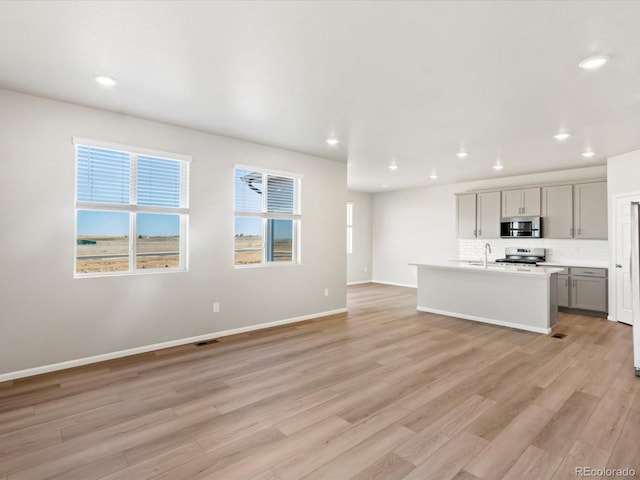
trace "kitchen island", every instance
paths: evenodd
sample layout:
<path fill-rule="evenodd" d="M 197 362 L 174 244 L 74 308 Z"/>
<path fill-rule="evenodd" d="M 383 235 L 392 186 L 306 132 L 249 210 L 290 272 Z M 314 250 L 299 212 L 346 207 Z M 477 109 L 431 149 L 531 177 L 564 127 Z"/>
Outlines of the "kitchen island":
<path fill-rule="evenodd" d="M 557 273 L 563 271 L 558 268 L 548 267 L 497 265 L 487 265 L 444 261 L 432 261 L 424 263 L 413 263 L 417 268 L 418 289 L 417 294 L 417 310 L 472 320 L 545 334 L 550 333 L 556 324 L 557 314 Z"/>

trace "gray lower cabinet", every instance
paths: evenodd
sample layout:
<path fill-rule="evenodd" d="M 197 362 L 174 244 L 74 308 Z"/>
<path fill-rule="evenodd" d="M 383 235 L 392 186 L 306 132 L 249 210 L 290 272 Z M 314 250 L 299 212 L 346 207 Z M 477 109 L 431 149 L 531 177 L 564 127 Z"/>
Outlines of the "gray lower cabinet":
<path fill-rule="evenodd" d="M 571 276 L 571 288 L 570 307 L 580 309 L 607 312 L 607 278 L 599 278 Z"/>
<path fill-rule="evenodd" d="M 607 279 L 607 269 L 597 268 L 569 267 L 559 267 L 565 269 L 563 273 L 558 274 L 557 292 L 558 294 L 558 306 L 591 311 L 604 312 L 608 312 Z"/>
<path fill-rule="evenodd" d="M 558 274 L 557 283 L 558 294 L 557 296 L 558 306 L 563 307 L 569 307 L 569 275 Z"/>

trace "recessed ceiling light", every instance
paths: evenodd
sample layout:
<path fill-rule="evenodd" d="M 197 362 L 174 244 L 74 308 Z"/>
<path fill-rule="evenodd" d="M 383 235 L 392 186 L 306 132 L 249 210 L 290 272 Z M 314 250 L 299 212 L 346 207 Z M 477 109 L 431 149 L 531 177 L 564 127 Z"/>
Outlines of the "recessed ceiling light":
<path fill-rule="evenodd" d="M 503 169 L 503 165 L 499 164 L 497 164 L 493 166 L 493 169 L 499 171 L 497 170 L 501 170 Z"/>
<path fill-rule="evenodd" d="M 102 86 L 107 87 L 111 87 L 115 86 L 117 82 L 116 79 L 110 76 L 101 74 L 95 77 L 95 81 Z"/>
<path fill-rule="evenodd" d="M 339 142 L 337 138 L 330 137 L 332 138 L 328 138 L 326 141 L 328 144 L 333 146 L 338 144 Z"/>
<path fill-rule="evenodd" d="M 389 187 L 387 184 L 383 184 L 382 186 L 381 184 L 381 188 L 385 189 Z"/>
<path fill-rule="evenodd" d="M 579 67 L 586 70 L 591 70 L 596 69 L 601 67 L 609 61 L 609 57 L 605 55 L 601 55 L 599 56 L 595 56 L 585 59 L 579 63 Z"/>
<path fill-rule="evenodd" d="M 570 134 L 566 132 L 560 132 L 555 135 L 554 136 L 555 139 L 559 141 L 563 141 L 570 137 Z"/>
<path fill-rule="evenodd" d="M 457 153 L 456 156 L 460 158 L 464 158 L 468 156 L 468 153 L 464 151 L 461 151 Z"/>
<path fill-rule="evenodd" d="M 590 158 L 594 156 L 595 154 L 595 152 L 591 151 L 586 151 L 581 154 L 581 155 L 586 158 Z"/>
<path fill-rule="evenodd" d="M 398 169 L 398 165 L 396 163 L 392 163 L 387 167 L 391 170 L 394 171 Z"/>
<path fill-rule="evenodd" d="M 429 178 L 433 180 L 437 179 L 438 178 L 437 174 L 433 173 L 432 173 Z"/>

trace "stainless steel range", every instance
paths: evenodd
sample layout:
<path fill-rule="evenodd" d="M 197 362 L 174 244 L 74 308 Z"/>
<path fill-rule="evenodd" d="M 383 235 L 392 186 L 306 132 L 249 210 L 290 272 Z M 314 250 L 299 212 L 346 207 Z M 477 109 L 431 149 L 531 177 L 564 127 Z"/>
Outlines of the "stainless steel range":
<path fill-rule="evenodd" d="M 505 250 L 505 258 L 495 260 L 496 263 L 506 263 L 516 265 L 520 265 L 537 266 L 537 262 L 544 262 L 546 257 L 546 248 L 530 248 L 508 247 Z"/>

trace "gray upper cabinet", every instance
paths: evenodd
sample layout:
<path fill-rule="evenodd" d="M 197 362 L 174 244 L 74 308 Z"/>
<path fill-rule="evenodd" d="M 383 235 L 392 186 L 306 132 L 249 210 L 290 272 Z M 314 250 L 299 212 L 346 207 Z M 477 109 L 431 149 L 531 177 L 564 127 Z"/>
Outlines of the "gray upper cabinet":
<path fill-rule="evenodd" d="M 456 207 L 457 229 L 457 238 L 476 238 L 476 194 L 464 194 L 462 195 L 456 195 Z"/>
<path fill-rule="evenodd" d="M 608 235 L 607 216 L 607 189 L 606 182 L 597 182 L 593 183 L 578 184 L 574 185 L 574 200 L 573 204 L 574 214 L 574 218 L 575 238 L 584 239 L 607 239 Z"/>
<path fill-rule="evenodd" d="M 481 193 L 477 194 L 477 209 L 476 213 L 477 233 L 477 238 L 500 238 L 500 230 L 501 192 L 491 192 L 487 193 Z"/>
<path fill-rule="evenodd" d="M 573 189 L 572 185 L 565 185 L 561 186 L 542 187 L 542 197 L 541 214 L 543 218 L 543 236 L 546 238 L 573 238 Z"/>
<path fill-rule="evenodd" d="M 541 188 L 532 188 L 516 190 L 507 190 L 502 192 L 502 217 L 535 216 L 540 216 L 541 192 Z"/>

